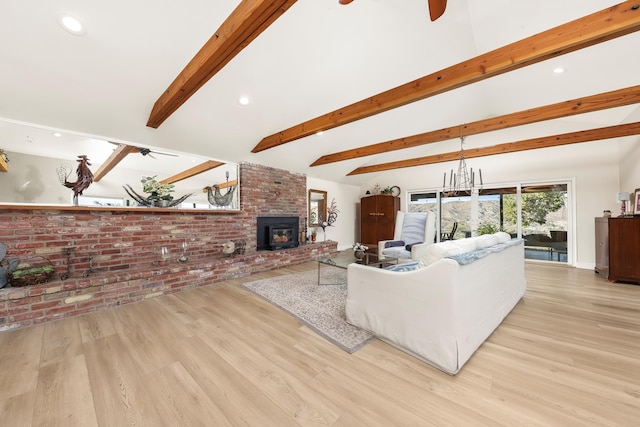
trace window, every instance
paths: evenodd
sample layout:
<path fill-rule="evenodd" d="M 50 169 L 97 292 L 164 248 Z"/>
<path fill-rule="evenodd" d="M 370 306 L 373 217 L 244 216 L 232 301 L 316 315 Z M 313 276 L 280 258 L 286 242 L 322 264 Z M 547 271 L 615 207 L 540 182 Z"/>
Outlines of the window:
<path fill-rule="evenodd" d="M 439 223 L 438 236 L 449 232 L 456 226 L 456 231 L 453 238 L 458 239 L 475 235 L 504 231 L 515 237 L 520 236 L 525 240 L 525 258 L 566 263 L 570 260 L 570 202 L 569 181 L 556 183 L 516 184 L 493 188 L 486 188 L 470 195 L 447 196 L 439 191 L 420 190 L 408 193 L 407 212 L 423 212 L 434 211 L 438 213 Z"/>
<path fill-rule="evenodd" d="M 513 236 L 517 236 L 518 224 L 517 219 L 517 215 L 509 215 L 505 213 L 506 207 L 517 207 L 517 187 L 511 187 L 488 189 L 484 189 L 480 191 L 478 203 L 479 204 L 478 213 L 478 226 L 476 229 L 479 234 L 486 234 L 501 231 L 509 233 Z"/>
<path fill-rule="evenodd" d="M 436 192 L 418 192 L 414 193 L 410 193 L 408 208 L 407 212 L 422 212 L 437 211 L 438 201 Z"/>

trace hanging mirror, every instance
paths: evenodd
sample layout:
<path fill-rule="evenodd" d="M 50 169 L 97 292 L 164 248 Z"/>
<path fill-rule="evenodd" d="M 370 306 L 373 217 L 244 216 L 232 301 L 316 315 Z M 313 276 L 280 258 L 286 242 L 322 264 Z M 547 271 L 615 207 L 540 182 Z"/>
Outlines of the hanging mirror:
<path fill-rule="evenodd" d="M 319 226 L 321 222 L 326 220 L 327 198 L 327 193 L 326 191 L 310 189 L 308 192 L 308 202 L 309 206 L 308 211 L 309 225 L 310 227 Z"/>
<path fill-rule="evenodd" d="M 174 186 L 170 194 L 174 209 L 240 210 L 239 183 L 239 164 L 220 161 L 188 153 L 115 143 L 68 131 L 60 131 L 42 126 L 12 121 L 0 118 L 0 148 L 6 155 L 6 168 L 0 167 L 0 204 L 39 205 L 74 205 L 74 191 L 62 183 L 64 179 L 73 183 L 79 179 L 76 172 L 78 155 L 87 155 L 93 180 L 77 199 L 78 206 L 126 207 L 131 206 L 150 206 L 135 200 L 126 186 L 143 198 L 149 197 L 150 193 L 145 193 L 142 179 L 150 176 Z M 186 195 L 186 199 L 180 202 L 180 198 Z"/>

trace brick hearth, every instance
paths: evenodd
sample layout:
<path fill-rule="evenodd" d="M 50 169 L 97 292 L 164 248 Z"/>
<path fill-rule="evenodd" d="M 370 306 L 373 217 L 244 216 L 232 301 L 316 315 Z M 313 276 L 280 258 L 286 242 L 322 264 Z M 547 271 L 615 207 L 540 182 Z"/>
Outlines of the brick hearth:
<path fill-rule="evenodd" d="M 246 163 L 241 166 L 241 211 L 177 210 L 172 209 L 0 206 L 0 241 L 8 247 L 7 258 L 45 257 L 57 268 L 53 279 L 46 284 L 0 289 L 0 331 L 13 329 L 104 309 L 265 271 L 305 262 L 334 254 L 337 246 L 336 242 L 315 243 L 277 251 L 256 251 L 256 216 L 299 216 L 302 231 L 307 210 L 306 197 L 306 176 Z M 246 252 L 230 258 L 221 253 L 223 241 L 246 241 Z M 166 266 L 157 266 L 157 260 L 161 246 L 169 247 L 172 261 Z M 65 280 L 59 280 L 66 270 L 66 247 L 71 249 L 71 276 Z M 175 261 L 185 240 L 189 246 L 186 264 Z M 83 278 L 90 265 L 91 256 L 91 267 L 97 271 Z"/>

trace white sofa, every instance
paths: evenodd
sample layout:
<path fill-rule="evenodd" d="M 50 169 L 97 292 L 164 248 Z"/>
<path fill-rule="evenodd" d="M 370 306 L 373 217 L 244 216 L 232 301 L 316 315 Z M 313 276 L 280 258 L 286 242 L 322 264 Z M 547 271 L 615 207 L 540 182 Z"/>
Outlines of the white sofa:
<path fill-rule="evenodd" d="M 348 293 L 346 305 L 347 322 L 372 332 L 381 339 L 449 374 L 456 374 L 480 346 L 492 333 L 523 296 L 526 288 L 524 272 L 524 247 L 522 239 L 512 239 L 506 232 L 439 243 L 430 246 L 421 260 L 402 264 L 386 270 L 357 264 L 348 265 Z"/>

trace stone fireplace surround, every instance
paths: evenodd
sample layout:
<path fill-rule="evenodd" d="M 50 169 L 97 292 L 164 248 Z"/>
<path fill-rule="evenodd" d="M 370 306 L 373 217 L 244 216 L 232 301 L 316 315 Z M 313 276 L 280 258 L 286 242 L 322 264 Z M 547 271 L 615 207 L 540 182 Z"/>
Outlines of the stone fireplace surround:
<path fill-rule="evenodd" d="M 256 225 L 258 216 L 296 216 L 303 222 L 307 211 L 306 176 L 244 162 L 240 167 L 241 183 L 241 211 L 187 210 L 140 208 L 103 208 L 35 206 L 0 206 L 0 239 L 8 248 L 7 258 L 40 256 L 45 257 L 56 267 L 56 273 L 49 282 L 39 285 L 0 289 L 0 332 L 110 308 L 155 297 L 317 259 L 337 253 L 337 243 L 329 241 L 272 251 L 257 251 Z M 232 257 L 222 255 L 222 242 L 240 240 L 246 241 L 246 253 Z M 157 260 L 161 246 L 169 248 L 171 256 L 168 266 L 159 266 Z M 177 262 L 183 242 L 187 242 L 189 262 Z M 70 278 L 61 281 L 61 277 L 66 271 L 66 249 L 71 251 Z M 90 267 L 89 257 L 94 271 L 87 277 L 82 276 Z"/>

